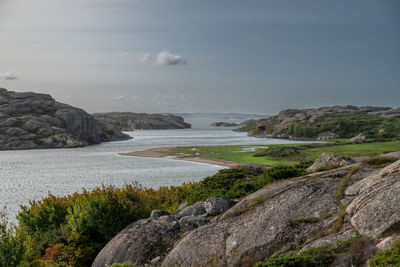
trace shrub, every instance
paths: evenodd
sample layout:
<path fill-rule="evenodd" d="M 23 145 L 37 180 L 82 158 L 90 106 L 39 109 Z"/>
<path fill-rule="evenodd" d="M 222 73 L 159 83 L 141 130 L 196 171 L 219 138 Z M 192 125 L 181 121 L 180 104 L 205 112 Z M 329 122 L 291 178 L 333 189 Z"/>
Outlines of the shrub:
<path fill-rule="evenodd" d="M 280 257 L 276 258 L 270 258 L 265 261 L 266 262 L 259 262 L 255 264 L 255 267 L 315 267 L 320 266 L 313 258 L 309 256 L 296 255 L 290 256 L 292 255 L 281 255 Z"/>
<path fill-rule="evenodd" d="M 253 157 L 259 157 L 268 156 L 274 159 L 291 159 L 296 160 L 294 159 L 299 159 L 300 155 L 299 149 L 297 147 L 289 146 L 271 146 L 263 151 L 259 152 L 253 154 Z"/>
<path fill-rule="evenodd" d="M 304 175 L 308 174 L 307 173 L 304 169 L 291 166 L 278 166 L 266 170 L 263 174 L 264 177 L 268 177 L 273 179 L 274 180 L 278 180 L 296 177 Z"/>
<path fill-rule="evenodd" d="M 22 266 L 27 249 L 25 247 L 26 237 L 22 230 L 17 228 L 14 224 L 8 227 L 8 222 L 6 218 L 6 214 L 3 210 L 0 214 L 0 266 L 13 267 Z"/>
<path fill-rule="evenodd" d="M 386 157 L 380 156 L 382 157 L 375 157 L 366 159 L 362 161 L 363 163 L 379 168 L 381 168 L 390 164 L 398 160 L 397 158 L 391 157 Z"/>
<path fill-rule="evenodd" d="M 394 243 L 392 247 L 390 249 L 382 251 L 378 253 L 374 256 L 370 258 L 369 262 L 371 267 L 396 266 L 400 266 L 400 239 L 397 239 Z"/>
<path fill-rule="evenodd" d="M 316 169 L 315 172 L 319 172 L 331 170 L 336 169 L 342 166 L 338 165 L 325 165 L 327 166 L 322 166 Z"/>

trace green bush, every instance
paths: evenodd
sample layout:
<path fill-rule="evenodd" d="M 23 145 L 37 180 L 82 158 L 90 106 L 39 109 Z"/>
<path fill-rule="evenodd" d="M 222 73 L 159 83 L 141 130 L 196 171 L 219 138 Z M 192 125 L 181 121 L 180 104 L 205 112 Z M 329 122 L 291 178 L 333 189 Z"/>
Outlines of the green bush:
<path fill-rule="evenodd" d="M 15 267 L 24 265 L 25 255 L 27 254 L 27 250 L 24 244 L 28 241 L 24 232 L 20 229 L 13 225 L 8 226 L 8 222 L 6 218 L 6 214 L 3 210 L 0 214 L 0 266 L 9 267 Z"/>
<path fill-rule="evenodd" d="M 264 262 L 259 262 L 255 264 L 255 267 L 312 267 L 316 267 L 320 266 L 312 257 L 308 256 L 299 256 L 295 255 L 293 256 L 287 255 L 283 255 L 277 258 L 272 258 L 268 259 Z"/>
<path fill-rule="evenodd" d="M 150 212 L 155 209 L 162 209 L 173 213 L 193 189 L 198 186 L 198 183 L 191 183 L 180 186 L 162 187 L 157 190 L 144 188 L 134 184 L 118 188 L 102 186 L 91 191 L 86 191 L 63 197 L 50 196 L 40 201 L 31 202 L 29 206 L 24 206 L 18 215 L 19 225 L 18 229 L 24 229 L 24 234 L 31 242 L 28 247 L 31 254 L 26 254 L 30 262 L 35 262 L 39 266 L 89 266 L 95 257 L 108 241 L 126 226 L 132 222 L 149 216 Z"/>
<path fill-rule="evenodd" d="M 192 204 L 199 201 L 212 197 L 217 197 L 238 198 L 253 193 L 264 186 L 281 179 L 285 179 L 304 175 L 307 173 L 304 169 L 288 166 L 280 166 L 269 168 L 260 175 L 260 173 L 251 169 L 249 170 L 243 168 L 227 169 L 219 171 L 218 173 L 212 176 L 208 177 L 201 181 L 198 187 L 194 188 L 188 196 L 188 204 Z"/>
<path fill-rule="evenodd" d="M 266 170 L 263 174 L 264 177 L 272 178 L 274 180 L 278 180 L 296 177 L 304 175 L 308 174 L 307 173 L 304 169 L 291 166 L 278 166 Z"/>
<path fill-rule="evenodd" d="M 252 157 L 261 157 L 266 156 L 270 157 L 274 159 L 292 159 L 294 160 L 299 158 L 300 154 L 299 150 L 297 147 L 287 146 L 271 146 L 263 151 L 254 153 Z"/>
<path fill-rule="evenodd" d="M 366 159 L 362 161 L 362 162 L 372 166 L 380 168 L 390 164 L 398 160 L 397 158 L 391 157 L 385 157 L 381 156 L 379 157 L 375 157 Z"/>
<path fill-rule="evenodd" d="M 370 258 L 369 262 L 371 267 L 375 267 L 394 266 L 400 266 L 400 239 L 397 239 L 394 243 L 392 247 L 390 249 L 382 251 L 378 253 L 374 256 Z"/>

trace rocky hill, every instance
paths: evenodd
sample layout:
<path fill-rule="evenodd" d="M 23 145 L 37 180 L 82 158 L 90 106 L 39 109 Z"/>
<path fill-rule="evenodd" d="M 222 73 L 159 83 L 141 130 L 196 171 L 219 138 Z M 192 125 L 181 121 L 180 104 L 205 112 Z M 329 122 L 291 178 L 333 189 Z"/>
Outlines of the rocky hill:
<path fill-rule="evenodd" d="M 102 123 L 111 127 L 117 127 L 125 131 L 140 130 L 146 130 L 177 129 L 191 128 L 191 124 L 184 122 L 184 119 L 180 116 L 169 114 L 164 115 L 162 114 L 133 113 L 130 112 L 112 112 L 108 113 L 96 113 L 92 115 Z"/>
<path fill-rule="evenodd" d="M 341 138 L 351 138 L 360 135 L 366 138 L 379 139 L 393 139 L 400 138 L 400 108 L 394 109 L 387 107 L 380 107 L 364 106 L 360 107 L 352 106 L 334 106 L 330 107 L 323 107 L 315 109 L 290 109 L 282 111 L 277 115 L 264 119 L 259 120 L 238 130 L 241 131 L 248 131 L 250 135 L 262 137 L 298 139 L 312 139 L 321 140 Z"/>
<path fill-rule="evenodd" d="M 296 256 L 318 247 L 323 249 L 312 251 L 307 261 L 327 257 L 325 264 L 311 266 L 365 266 L 367 260 L 377 251 L 390 247 L 394 240 L 399 238 L 400 212 L 400 160 L 391 159 L 393 163 L 385 167 L 377 166 L 378 160 L 350 161 L 337 169 L 319 172 L 270 184 L 237 202 L 222 198 L 213 198 L 190 206 L 174 215 L 161 211 L 154 211 L 149 218 L 132 223 L 116 236 L 109 243 L 98 255 L 92 266 L 97 267 L 128 261 L 155 266 L 253 266 L 256 262 L 287 253 Z M 341 254 L 334 254 L 332 249 L 341 247 Z M 389 156 L 400 158 L 400 152 Z M 285 265 L 264 265 L 268 266 L 287 266 Z"/>
<path fill-rule="evenodd" d="M 73 107 L 69 105 L 57 102 L 49 95 L 30 92 L 19 93 L 0 88 L 0 150 L 51 148 L 77 147 L 100 143 L 104 141 L 125 140 L 130 138 L 130 137 L 115 129 L 107 127 L 100 123 L 92 116 L 81 109 Z"/>

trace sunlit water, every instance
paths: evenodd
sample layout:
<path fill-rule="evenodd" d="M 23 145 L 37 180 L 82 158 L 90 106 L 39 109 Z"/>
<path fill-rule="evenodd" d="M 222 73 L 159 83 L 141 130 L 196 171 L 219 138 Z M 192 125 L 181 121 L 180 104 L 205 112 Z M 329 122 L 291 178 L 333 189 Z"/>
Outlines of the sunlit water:
<path fill-rule="evenodd" d="M 255 144 L 289 143 L 287 140 L 263 139 L 249 137 L 244 133 L 233 132 L 229 129 L 220 129 L 204 127 L 182 130 L 146 130 L 126 132 L 135 138 L 127 141 L 104 143 L 83 148 L 15 151 L 0 151 L 0 206 L 6 206 L 10 218 L 13 222 L 21 204 L 27 204 L 31 200 L 37 200 L 46 196 L 50 193 L 59 196 L 80 192 L 84 188 L 90 190 L 102 184 L 120 186 L 136 181 L 144 186 L 155 188 L 166 185 L 177 185 L 190 181 L 197 181 L 216 172 L 223 167 L 209 164 L 181 161 L 170 159 L 147 158 L 120 156 L 118 152 L 127 152 L 143 150 L 151 148 L 173 146 L 210 145 Z"/>

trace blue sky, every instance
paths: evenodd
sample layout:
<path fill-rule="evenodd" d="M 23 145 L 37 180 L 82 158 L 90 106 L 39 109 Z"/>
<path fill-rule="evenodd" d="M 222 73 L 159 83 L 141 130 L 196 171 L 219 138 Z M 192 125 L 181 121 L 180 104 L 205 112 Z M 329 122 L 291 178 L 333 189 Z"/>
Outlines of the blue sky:
<path fill-rule="evenodd" d="M 304 108 L 338 104 L 400 106 L 400 2 L 380 0 L 275 1 L 157 0 L 0 0 L 0 86 L 17 91 L 34 91 L 48 93 L 60 101 L 84 108 L 89 112 L 106 111 L 174 112 L 238 112 L 272 114 L 286 108 Z"/>

